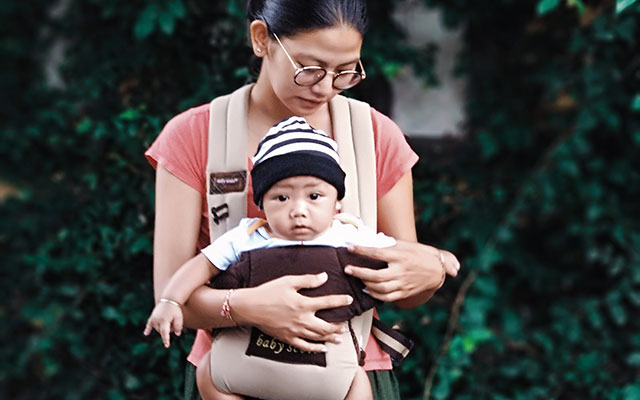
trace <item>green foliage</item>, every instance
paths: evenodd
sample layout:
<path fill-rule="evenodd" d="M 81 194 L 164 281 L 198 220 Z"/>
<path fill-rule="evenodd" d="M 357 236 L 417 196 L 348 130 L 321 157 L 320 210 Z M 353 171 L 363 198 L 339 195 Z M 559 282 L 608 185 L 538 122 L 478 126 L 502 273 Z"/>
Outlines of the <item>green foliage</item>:
<path fill-rule="evenodd" d="M 428 307 L 437 309 L 435 300 L 442 295 L 449 306 L 454 295 L 460 299 L 459 317 L 447 323 L 452 335 L 438 341 L 429 377 L 423 380 L 432 399 L 459 398 L 539 399 L 556 398 L 630 399 L 638 396 L 638 319 L 640 284 L 640 235 L 640 163 L 638 97 L 640 7 L 632 2 L 585 2 L 578 14 L 558 1 L 514 2 L 504 0 L 488 4 L 469 1 L 427 1 L 443 10 L 449 21 L 465 27 L 465 49 L 460 61 L 469 78 L 467 109 L 469 118 L 467 139 L 456 148 L 455 161 L 442 167 L 423 162 L 416 172 L 416 202 L 420 218 L 422 238 L 455 250 L 462 260 L 463 276 L 447 283 Z M 424 397 L 418 385 L 404 392 L 411 398 Z"/>
<path fill-rule="evenodd" d="M 634 399 L 640 397 L 640 252 L 640 69 L 639 52 L 640 4 L 636 0 L 598 1 L 502 0 L 491 2 L 459 0 L 424 0 L 424 4 L 441 9 L 446 25 L 463 27 L 465 47 L 456 70 L 468 77 L 468 136 L 440 158 L 451 162 L 431 162 L 439 155 L 426 155 L 415 171 L 415 196 L 421 241 L 453 250 L 463 263 L 460 277 L 447 283 L 429 303 L 408 312 L 385 306 L 380 315 L 389 322 L 398 321 L 417 342 L 416 350 L 398 369 L 403 398 L 510 399 Z M 153 205 L 153 172 L 142 155 L 170 116 L 236 88 L 250 77 L 243 2 L 188 0 L 137 1 L 71 1 L 65 10 L 52 9 L 49 1 L 4 2 L 0 7 L 1 103 L 0 180 L 18 187 L 18 194 L 0 205 L 1 288 L 6 300 L 0 304 L 1 334 L 8 344 L 0 349 L 0 398 L 39 399 L 51 398 L 172 399 L 180 396 L 185 358 L 192 336 L 175 340 L 170 350 L 165 350 L 157 337 L 144 338 L 141 332 L 152 303 L 151 269 Z M 433 47 L 416 49 L 402 41 L 402 30 L 389 19 L 397 0 L 369 2 L 373 25 L 362 49 L 370 83 L 391 77 L 404 65 L 412 65 L 426 82 L 433 83 Z M 59 69 L 64 86 L 48 85 L 43 67 L 54 44 L 65 48 L 65 58 Z"/>

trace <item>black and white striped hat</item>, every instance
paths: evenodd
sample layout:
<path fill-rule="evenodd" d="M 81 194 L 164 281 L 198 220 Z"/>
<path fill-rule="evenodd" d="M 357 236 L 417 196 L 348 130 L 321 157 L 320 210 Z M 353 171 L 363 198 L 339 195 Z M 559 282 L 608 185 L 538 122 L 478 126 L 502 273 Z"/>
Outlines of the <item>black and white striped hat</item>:
<path fill-rule="evenodd" d="M 313 176 L 321 179 L 336 187 L 338 194 L 338 199 L 343 199 L 345 192 L 345 172 L 340 168 L 336 142 L 324 133 L 311 127 L 303 117 L 295 116 L 286 119 L 273 126 L 261 141 L 253 158 L 253 168 L 251 172 L 253 192 L 253 200 L 258 206 L 262 206 L 262 196 L 278 181 L 295 176 Z"/>

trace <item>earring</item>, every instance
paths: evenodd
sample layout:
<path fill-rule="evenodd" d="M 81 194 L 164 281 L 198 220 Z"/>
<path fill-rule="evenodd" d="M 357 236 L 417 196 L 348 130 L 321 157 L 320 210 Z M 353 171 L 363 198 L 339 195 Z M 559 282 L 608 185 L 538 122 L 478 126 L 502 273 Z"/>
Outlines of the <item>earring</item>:
<path fill-rule="evenodd" d="M 262 51 L 262 49 L 261 48 L 257 48 L 256 51 L 257 53 L 261 53 Z"/>

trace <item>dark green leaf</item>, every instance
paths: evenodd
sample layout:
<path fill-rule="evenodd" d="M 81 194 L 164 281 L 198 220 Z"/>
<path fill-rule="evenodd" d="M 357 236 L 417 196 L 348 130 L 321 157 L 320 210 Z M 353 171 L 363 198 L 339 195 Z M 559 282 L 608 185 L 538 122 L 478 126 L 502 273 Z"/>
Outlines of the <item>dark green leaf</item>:
<path fill-rule="evenodd" d="M 631 367 L 636 367 L 634 368 L 640 367 L 640 352 L 634 352 L 629 355 L 626 359 L 626 363 Z"/>
<path fill-rule="evenodd" d="M 143 39 L 149 36 L 155 29 L 159 11 L 157 6 L 154 3 L 145 8 L 139 16 L 136 22 L 134 30 L 134 37 L 137 39 Z"/>
<path fill-rule="evenodd" d="M 539 0 L 537 4 L 537 11 L 538 15 L 543 15 L 553 10 L 559 6 L 560 0 Z"/>
<path fill-rule="evenodd" d="M 631 105 L 631 109 L 634 111 L 640 111 L 640 94 L 636 94 L 632 100 Z"/>
<path fill-rule="evenodd" d="M 616 0 L 616 13 L 620 13 L 632 5 L 637 1 L 635 0 Z"/>
<path fill-rule="evenodd" d="M 167 11 L 159 13 L 158 18 L 158 23 L 162 32 L 167 35 L 171 35 L 174 31 L 175 23 L 174 15 Z"/>

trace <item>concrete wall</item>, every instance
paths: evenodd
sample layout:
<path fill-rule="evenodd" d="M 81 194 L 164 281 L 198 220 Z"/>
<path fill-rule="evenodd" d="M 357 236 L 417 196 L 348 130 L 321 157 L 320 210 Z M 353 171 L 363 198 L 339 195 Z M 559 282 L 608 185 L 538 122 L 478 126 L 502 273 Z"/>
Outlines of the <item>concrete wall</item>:
<path fill-rule="evenodd" d="M 408 1 L 393 15 L 400 25 L 406 27 L 410 44 L 421 46 L 431 41 L 438 46 L 435 71 L 439 81 L 439 87 L 426 87 L 422 81 L 415 77 L 410 67 L 404 69 L 392 82 L 393 97 L 392 114 L 394 120 L 408 137 L 437 137 L 445 135 L 459 136 L 463 134 L 462 126 L 465 120 L 464 105 L 465 81 L 452 75 L 456 60 L 456 56 L 462 47 L 461 30 L 451 31 L 444 28 L 439 11 L 428 10 L 418 1 Z"/>

